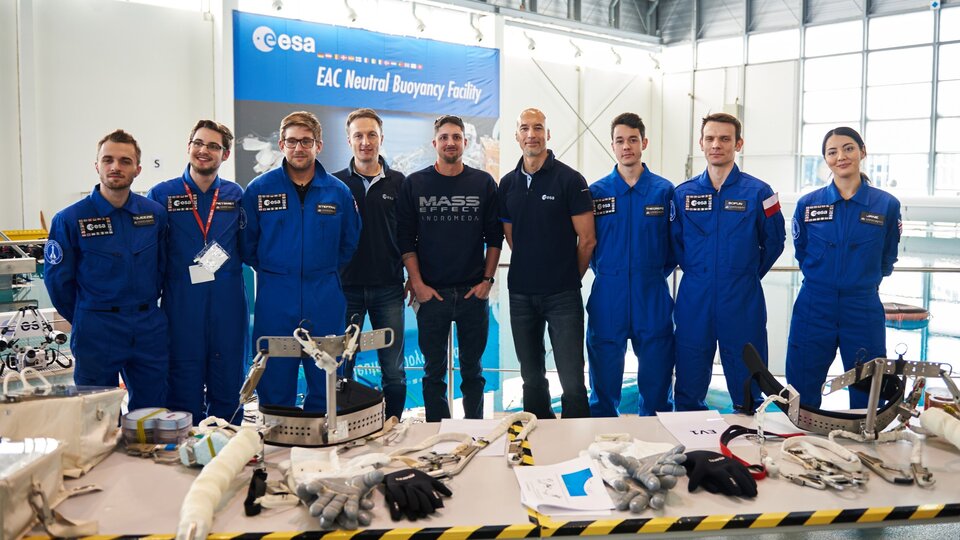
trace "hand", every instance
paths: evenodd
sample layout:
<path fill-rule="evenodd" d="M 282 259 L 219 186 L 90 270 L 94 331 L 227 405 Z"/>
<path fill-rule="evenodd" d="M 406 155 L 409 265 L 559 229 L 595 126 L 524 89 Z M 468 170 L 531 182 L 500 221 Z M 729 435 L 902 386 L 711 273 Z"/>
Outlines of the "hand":
<path fill-rule="evenodd" d="M 746 466 L 732 459 L 712 451 L 694 451 L 687 454 L 687 460 L 682 464 L 686 468 L 689 479 L 688 491 L 693 492 L 701 485 L 709 492 L 735 496 L 752 497 L 757 496 L 757 485 Z"/>
<path fill-rule="evenodd" d="M 489 298 L 490 292 L 492 285 L 489 281 L 483 280 L 468 291 L 464 297 L 464 299 L 468 299 L 472 296 L 476 296 L 478 299 L 485 300 Z"/>
<path fill-rule="evenodd" d="M 453 494 L 440 480 L 430 476 L 425 472 L 413 469 L 404 469 L 385 476 L 384 480 L 385 498 L 393 520 L 399 520 L 404 514 L 411 522 L 436 512 L 436 509 L 443 507 L 442 494 L 448 497 Z"/>
<path fill-rule="evenodd" d="M 417 301 L 422 304 L 427 302 L 434 298 L 438 299 L 439 301 L 443 301 L 443 299 L 434 288 L 427 286 L 425 283 L 421 282 L 418 284 L 412 284 L 412 290 Z"/>
<path fill-rule="evenodd" d="M 384 474 L 378 469 L 365 474 L 347 478 L 316 478 L 298 486 L 296 495 L 308 505 L 310 514 L 320 518 L 321 529 L 329 529 L 339 527 L 350 530 L 369 525 L 372 519 L 370 512 L 374 505 L 370 497 L 373 488 L 383 480 Z"/>

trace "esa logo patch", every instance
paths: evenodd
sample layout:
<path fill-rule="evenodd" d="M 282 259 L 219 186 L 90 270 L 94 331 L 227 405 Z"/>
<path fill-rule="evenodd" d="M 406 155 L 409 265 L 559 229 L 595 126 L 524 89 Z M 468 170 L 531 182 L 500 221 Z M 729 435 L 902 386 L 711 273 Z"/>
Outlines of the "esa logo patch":
<path fill-rule="evenodd" d="M 55 240 L 48 240 L 44 247 L 44 257 L 47 264 L 56 265 L 62 261 L 63 257 L 63 250 L 60 244 Z"/>
<path fill-rule="evenodd" d="M 196 202 L 196 197 L 195 193 L 192 197 L 189 195 L 184 194 L 182 195 L 171 195 L 167 197 L 167 211 L 170 212 L 190 211 L 193 209 Z"/>
<path fill-rule="evenodd" d="M 258 195 L 258 211 L 260 212 L 286 210 L 287 208 L 287 197 L 286 193 L 279 193 L 277 194 L 264 194 Z"/>
<path fill-rule="evenodd" d="M 110 217 L 98 217 L 96 218 L 91 218 L 79 219 L 78 224 L 80 228 L 81 237 L 86 237 L 105 236 L 113 234 L 112 223 Z"/>
<path fill-rule="evenodd" d="M 713 197 L 709 194 L 705 194 L 701 195 L 685 195 L 685 211 L 712 211 L 712 203 Z"/>
<path fill-rule="evenodd" d="M 598 216 L 614 214 L 616 211 L 616 197 L 607 197 L 603 198 L 593 199 L 594 211 L 594 215 Z"/>
<path fill-rule="evenodd" d="M 834 205 L 830 204 L 831 205 L 815 205 L 807 206 L 804 211 L 804 222 L 807 223 L 832 221 L 834 216 Z"/>

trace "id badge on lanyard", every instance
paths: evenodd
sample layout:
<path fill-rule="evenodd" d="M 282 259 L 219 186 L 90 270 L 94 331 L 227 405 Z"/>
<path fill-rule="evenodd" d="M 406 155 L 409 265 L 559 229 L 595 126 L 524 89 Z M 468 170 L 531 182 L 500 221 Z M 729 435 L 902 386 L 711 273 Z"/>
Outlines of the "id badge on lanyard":
<path fill-rule="evenodd" d="M 201 220 L 197 207 L 197 199 L 194 199 L 188 184 L 184 183 L 184 187 L 189 198 L 194 201 L 192 211 L 204 238 L 204 246 L 193 259 L 196 264 L 188 267 L 191 283 L 196 284 L 213 281 L 216 273 L 231 256 L 215 240 L 207 242 L 219 195 L 219 187 L 215 190 L 206 223 Z"/>

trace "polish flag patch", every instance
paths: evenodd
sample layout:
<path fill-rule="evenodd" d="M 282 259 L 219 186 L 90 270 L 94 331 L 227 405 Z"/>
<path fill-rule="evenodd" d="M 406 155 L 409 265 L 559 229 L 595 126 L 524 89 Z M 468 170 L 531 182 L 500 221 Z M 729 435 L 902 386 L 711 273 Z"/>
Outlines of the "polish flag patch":
<path fill-rule="evenodd" d="M 773 195 L 763 201 L 763 207 L 765 215 L 768 218 L 781 211 L 781 206 L 779 202 L 778 193 L 774 193 Z"/>

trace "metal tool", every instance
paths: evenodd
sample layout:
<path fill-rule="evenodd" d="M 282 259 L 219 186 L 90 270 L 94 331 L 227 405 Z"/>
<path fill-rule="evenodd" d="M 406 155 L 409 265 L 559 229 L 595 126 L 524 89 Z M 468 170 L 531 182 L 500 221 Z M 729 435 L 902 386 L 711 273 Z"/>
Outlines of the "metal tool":
<path fill-rule="evenodd" d="M 912 473 L 906 470 L 893 467 L 887 465 L 879 458 L 874 457 L 861 451 L 857 451 L 856 453 L 864 465 L 879 476 L 884 480 L 890 483 L 904 485 L 911 485 L 915 482 Z"/>

